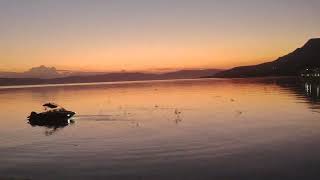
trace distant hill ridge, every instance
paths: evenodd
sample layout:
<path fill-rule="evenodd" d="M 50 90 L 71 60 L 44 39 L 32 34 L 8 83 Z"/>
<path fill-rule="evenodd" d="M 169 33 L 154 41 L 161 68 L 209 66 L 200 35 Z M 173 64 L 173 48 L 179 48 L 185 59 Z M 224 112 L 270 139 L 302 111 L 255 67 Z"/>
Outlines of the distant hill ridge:
<path fill-rule="evenodd" d="M 0 78 L 0 86 L 21 85 L 28 85 L 51 84 L 55 84 L 78 83 L 102 82 L 128 81 L 154 80 L 180 79 L 188 79 L 197 78 L 214 74 L 222 70 L 218 69 L 205 69 L 201 70 L 182 70 L 178 71 L 159 74 L 148 73 L 134 72 L 128 72 L 110 73 L 94 75 L 82 76 L 71 76 L 56 78 L 47 79 L 43 78 Z"/>
<path fill-rule="evenodd" d="M 244 66 L 232 68 L 232 69 L 220 72 L 211 77 L 228 78 L 251 77 L 274 76 L 294 76 L 300 74 L 298 73 L 307 68 L 315 68 L 320 67 L 320 38 L 314 38 L 316 39 L 311 39 L 302 47 L 297 49 L 291 53 L 287 55 L 281 57 L 274 61 L 250 66 Z"/>

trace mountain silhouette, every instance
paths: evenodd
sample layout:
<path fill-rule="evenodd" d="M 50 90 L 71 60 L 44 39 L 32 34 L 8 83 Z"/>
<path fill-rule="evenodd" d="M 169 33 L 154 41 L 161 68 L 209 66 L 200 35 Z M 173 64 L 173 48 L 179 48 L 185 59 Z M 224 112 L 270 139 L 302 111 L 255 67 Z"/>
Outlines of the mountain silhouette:
<path fill-rule="evenodd" d="M 158 74 L 152 73 L 130 72 L 109 73 L 92 75 L 86 75 L 88 76 L 83 75 L 71 76 L 56 78 L 49 78 L 51 79 L 43 78 L 0 78 L 0 86 L 21 85 L 28 85 L 51 84 L 55 84 L 78 83 L 102 82 L 128 81 L 154 80 L 180 79 L 188 79 L 197 78 L 214 74 L 222 70 L 218 69 L 205 69 L 201 70 L 183 70 L 177 71 Z"/>
<path fill-rule="evenodd" d="M 298 73 L 307 68 L 313 68 L 320 67 L 320 37 L 315 39 L 310 39 L 303 47 L 299 48 L 285 56 L 281 57 L 274 61 L 250 66 L 244 66 L 232 68 L 232 69 L 220 72 L 211 77 L 228 78 L 250 77 L 273 76 L 294 76 L 300 74 Z"/>

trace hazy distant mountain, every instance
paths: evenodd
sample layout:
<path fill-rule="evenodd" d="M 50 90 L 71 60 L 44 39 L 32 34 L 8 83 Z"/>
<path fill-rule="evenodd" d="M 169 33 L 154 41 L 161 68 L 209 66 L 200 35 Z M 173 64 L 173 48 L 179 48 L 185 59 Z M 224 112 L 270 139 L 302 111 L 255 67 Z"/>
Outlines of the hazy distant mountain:
<path fill-rule="evenodd" d="M 0 78 L 15 78 L 19 77 L 21 73 L 13 72 L 0 72 Z"/>
<path fill-rule="evenodd" d="M 106 74 L 106 72 L 85 72 L 77 71 L 63 70 L 59 70 L 54 67 L 47 67 L 43 65 L 42 65 L 38 67 L 34 67 L 24 72 L 0 72 L 0 78 L 31 78 L 50 79 L 59 78 L 71 76 L 86 76 L 97 75 Z"/>
<path fill-rule="evenodd" d="M 42 65 L 43 66 L 35 67 L 34 67 L 27 71 L 22 74 L 26 77 L 35 78 L 53 78 L 60 77 L 61 75 L 57 70 L 55 67 L 46 67 Z"/>
<path fill-rule="evenodd" d="M 247 77 L 270 76 L 290 76 L 300 74 L 298 73 L 306 68 L 320 67 L 320 38 L 316 39 L 312 39 L 307 42 L 302 48 L 297 49 L 291 53 L 282 57 L 281 57 L 274 61 L 256 65 L 248 66 L 236 67 L 232 69 L 220 72 L 211 77 L 227 77 L 231 78 L 236 77 Z"/>
<path fill-rule="evenodd" d="M 128 81 L 147 80 L 154 80 L 177 79 L 184 79 L 197 78 L 214 74 L 222 70 L 218 69 L 205 69 L 201 70 L 184 70 L 178 71 L 159 74 L 148 73 L 132 72 L 127 72 L 111 73 L 91 75 L 84 76 L 86 75 L 71 76 L 56 78 L 47 79 L 43 78 L 0 78 L 0 86 L 13 85 L 29 85 L 44 84 L 77 83 L 100 82 Z"/>
<path fill-rule="evenodd" d="M 48 67 L 41 65 L 41 66 L 32 68 L 27 71 L 19 73 L 17 72 L 0 72 L 0 77 L 5 78 L 39 78 L 46 79 L 62 77 L 69 75 L 66 73 L 61 73 L 54 67 Z"/>
<path fill-rule="evenodd" d="M 178 71 L 170 72 L 159 74 L 159 77 L 161 77 L 161 79 L 186 79 L 191 78 L 189 79 L 203 77 L 205 76 L 209 76 L 207 75 L 211 73 L 217 74 L 215 73 L 222 71 L 219 69 L 202 69 L 200 70 L 182 70 Z"/>

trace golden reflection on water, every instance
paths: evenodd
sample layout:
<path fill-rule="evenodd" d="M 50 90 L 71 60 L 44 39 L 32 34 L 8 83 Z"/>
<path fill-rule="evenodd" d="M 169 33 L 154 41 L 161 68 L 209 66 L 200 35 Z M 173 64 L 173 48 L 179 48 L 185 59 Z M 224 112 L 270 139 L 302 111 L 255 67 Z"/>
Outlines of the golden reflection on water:
<path fill-rule="evenodd" d="M 41 105 L 46 102 L 55 102 L 78 113 L 74 119 L 79 120 L 79 124 L 85 121 L 112 121 L 130 121 L 130 123 L 126 122 L 123 124 L 134 124 L 138 126 L 145 124 L 149 126 L 155 126 L 158 124 L 169 124 L 173 122 L 177 123 L 182 122 L 189 125 L 218 123 L 229 124 L 241 124 L 245 120 L 251 123 L 263 124 L 272 121 L 280 121 L 284 119 L 296 118 L 300 116 L 312 116 L 305 103 L 298 103 L 297 93 L 280 85 L 273 83 L 253 82 L 230 80 L 205 80 L 165 81 L 144 82 L 135 83 L 80 86 L 43 87 L 20 89 L 4 89 L 0 90 L 0 94 L 1 124 L 0 131 L 4 132 L 9 129 L 26 128 L 24 121 L 30 112 L 34 110 L 40 111 Z M 311 85 L 306 83 L 305 89 L 308 96 L 311 92 Z M 167 130 L 164 127 L 162 131 Z"/>
<path fill-rule="evenodd" d="M 53 164 L 52 159 L 61 157 L 65 163 L 73 165 L 82 162 L 90 162 L 94 164 L 83 164 L 87 170 L 95 171 L 95 164 L 105 168 L 119 165 L 127 167 L 115 172 L 126 173 L 131 169 L 138 173 L 139 168 L 152 167 L 165 170 L 165 166 L 158 167 L 159 163 L 190 162 L 202 162 L 214 158 L 232 154 L 244 153 L 251 149 L 257 148 L 264 151 L 273 150 L 279 150 L 293 144 L 299 145 L 311 139 L 320 137 L 320 125 L 318 107 L 317 85 L 300 83 L 295 80 L 275 79 L 225 80 L 217 79 L 203 79 L 199 80 L 153 81 L 134 83 L 77 86 L 70 86 L 5 89 L 0 89 L 0 161 L 26 163 L 33 163 L 39 160 Z M 41 105 L 46 102 L 55 102 L 77 113 L 74 118 L 75 123 L 66 127 L 58 129 L 52 129 L 44 127 L 32 127 L 27 123 L 26 118 L 32 110 L 41 110 Z M 18 167 L 14 173 L 22 169 L 26 172 L 34 171 L 27 166 Z M 14 164 L 0 164 L 0 171 Z M 75 170 L 79 176 L 87 171 Z M 29 154 L 33 159 L 28 158 L 25 153 Z M 113 173 L 105 170 L 104 174 Z"/>

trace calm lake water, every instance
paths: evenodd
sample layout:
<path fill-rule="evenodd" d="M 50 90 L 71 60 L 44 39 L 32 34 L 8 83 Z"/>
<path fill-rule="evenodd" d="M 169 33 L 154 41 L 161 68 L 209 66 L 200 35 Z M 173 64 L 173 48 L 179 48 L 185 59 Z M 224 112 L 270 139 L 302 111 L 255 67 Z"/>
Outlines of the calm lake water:
<path fill-rule="evenodd" d="M 22 179 L 153 179 L 260 179 L 312 179 L 320 177 L 320 122 L 319 85 L 300 82 L 294 79 L 272 78 L 267 79 L 212 79 L 134 82 L 60 86 L 0 89 L 0 179 L 11 178 Z M 25 120 L 31 111 L 40 111 L 44 102 L 55 102 L 77 113 L 74 119 L 75 123 L 56 129 L 44 127 L 33 127 Z"/>

